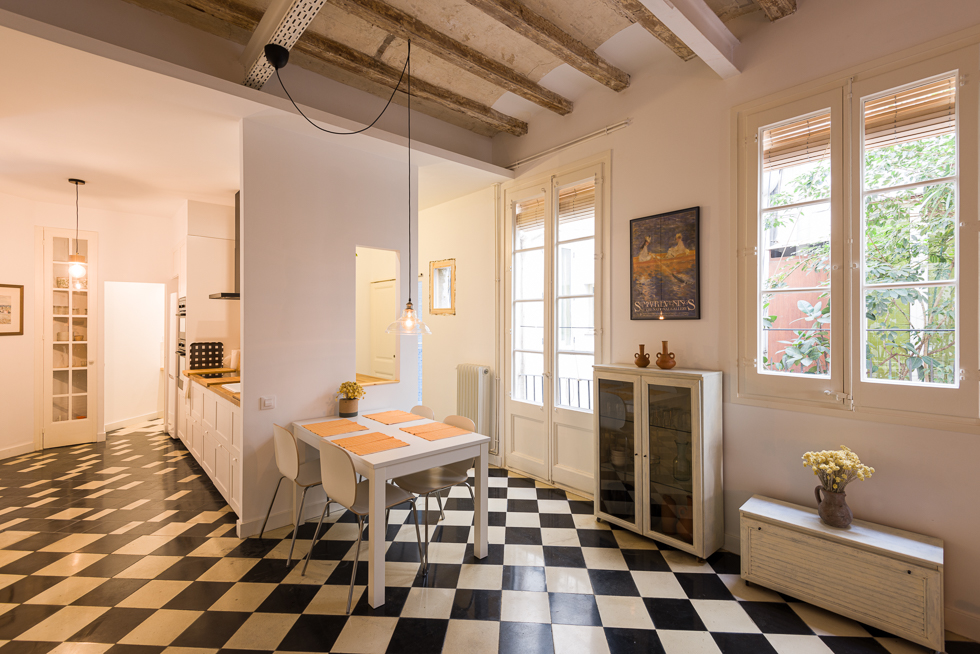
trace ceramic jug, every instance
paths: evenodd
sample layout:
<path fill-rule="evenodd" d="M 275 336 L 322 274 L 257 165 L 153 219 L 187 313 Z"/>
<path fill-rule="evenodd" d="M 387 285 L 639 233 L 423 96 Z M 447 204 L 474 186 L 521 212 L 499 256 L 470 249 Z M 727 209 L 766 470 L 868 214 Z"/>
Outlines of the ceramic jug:
<path fill-rule="evenodd" d="M 675 356 L 674 353 L 668 351 L 668 341 L 662 341 L 662 352 L 657 354 L 656 363 L 661 369 L 668 370 L 673 368 L 676 364 Z"/>
<path fill-rule="evenodd" d="M 650 355 L 644 352 L 645 345 L 640 343 L 639 348 L 639 353 L 635 353 L 635 365 L 641 368 L 644 368 L 648 366 L 650 362 Z"/>

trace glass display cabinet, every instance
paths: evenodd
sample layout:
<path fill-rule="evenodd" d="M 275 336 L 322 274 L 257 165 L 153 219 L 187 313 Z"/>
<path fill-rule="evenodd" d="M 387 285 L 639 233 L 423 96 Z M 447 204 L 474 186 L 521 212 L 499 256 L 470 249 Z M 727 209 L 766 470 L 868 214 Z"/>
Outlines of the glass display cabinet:
<path fill-rule="evenodd" d="M 724 538 L 722 473 L 722 373 L 710 371 L 642 369 L 626 364 L 594 366 L 596 457 L 595 515 L 597 519 L 606 520 L 704 559 L 722 546 Z"/>

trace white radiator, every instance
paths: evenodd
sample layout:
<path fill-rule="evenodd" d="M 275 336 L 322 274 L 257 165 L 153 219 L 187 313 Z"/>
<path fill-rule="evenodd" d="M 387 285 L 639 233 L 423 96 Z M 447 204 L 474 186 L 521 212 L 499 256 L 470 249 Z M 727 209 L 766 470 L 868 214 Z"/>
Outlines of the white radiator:
<path fill-rule="evenodd" d="M 490 435 L 492 408 L 492 380 L 489 367 L 475 364 L 458 364 L 457 369 L 457 414 L 467 417 L 475 422 L 477 434 Z"/>

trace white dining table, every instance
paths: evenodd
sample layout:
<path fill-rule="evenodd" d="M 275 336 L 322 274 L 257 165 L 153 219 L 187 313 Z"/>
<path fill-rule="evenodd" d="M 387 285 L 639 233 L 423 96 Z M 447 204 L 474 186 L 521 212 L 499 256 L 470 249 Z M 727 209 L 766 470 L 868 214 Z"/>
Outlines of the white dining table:
<path fill-rule="evenodd" d="M 336 417 L 315 418 L 291 423 L 293 434 L 298 440 L 318 449 L 323 441 L 376 432 L 392 436 L 406 442 L 408 446 L 363 456 L 350 453 L 356 472 L 369 481 L 368 554 L 368 602 L 374 609 L 385 603 L 385 483 L 390 479 L 463 460 L 475 458 L 474 511 L 474 553 L 477 558 L 484 558 L 488 553 L 488 460 L 489 437 L 475 433 L 451 437 L 435 441 L 428 441 L 403 431 L 402 427 L 423 425 L 434 421 L 423 418 L 409 422 L 386 425 L 361 415 L 351 419 L 369 429 L 326 438 L 319 437 L 304 426 L 341 419 Z M 382 413 L 384 409 L 369 412 Z"/>

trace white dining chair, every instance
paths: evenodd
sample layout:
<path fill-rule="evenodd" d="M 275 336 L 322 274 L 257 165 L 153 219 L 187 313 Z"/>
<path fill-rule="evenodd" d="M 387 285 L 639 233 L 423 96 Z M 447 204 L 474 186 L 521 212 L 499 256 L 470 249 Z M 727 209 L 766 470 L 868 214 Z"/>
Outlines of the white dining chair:
<path fill-rule="evenodd" d="M 429 506 L 429 496 L 435 493 L 440 509 L 440 520 L 445 518 L 441 495 L 442 491 L 458 485 L 465 485 L 472 499 L 474 498 L 472 487 L 468 484 L 468 472 L 475 464 L 474 458 L 464 460 L 410 474 L 393 480 L 398 486 L 419 496 L 424 496 L 425 500 L 426 531 L 425 558 L 427 563 L 429 536 L 428 524 Z M 464 416 L 452 415 L 447 417 L 443 422 L 448 425 L 475 432 L 476 428 L 472 420 Z"/>
<path fill-rule="evenodd" d="M 411 413 L 431 420 L 435 420 L 435 415 L 432 409 L 426 406 L 422 405 L 417 405 L 411 408 L 410 414 Z"/>
<path fill-rule="evenodd" d="M 286 563 L 289 567 L 299 528 L 303 524 L 302 513 L 306 495 L 309 488 L 321 485 L 320 463 L 318 459 L 303 461 L 300 456 L 297 441 L 290 431 L 278 425 L 274 425 L 274 442 L 276 463 L 281 475 L 271 501 L 264 521 L 260 533 L 261 538 L 267 525 L 277 495 L 283 480 L 288 479 L 293 483 L 295 487 L 303 489 L 302 497 L 296 517 L 294 526 L 292 539 Z M 328 494 L 325 510 L 329 510 L 330 499 Z"/>
<path fill-rule="evenodd" d="M 347 614 L 350 615 L 352 596 L 359 559 L 360 548 L 365 522 L 369 512 L 369 481 L 357 482 L 353 463 L 348 452 L 342 448 L 326 441 L 321 445 L 320 468 L 325 490 L 330 498 L 355 514 L 358 522 L 358 534 L 355 546 L 355 555 L 347 606 Z M 385 512 L 385 520 L 387 528 L 387 511 L 393 507 L 406 502 L 410 502 L 415 524 L 421 560 L 423 555 L 418 518 L 415 503 L 416 499 L 410 492 L 386 482 Z M 315 531 L 312 544 L 301 573 L 304 576 L 315 546 L 317 542 L 327 508 L 325 507 Z"/>

